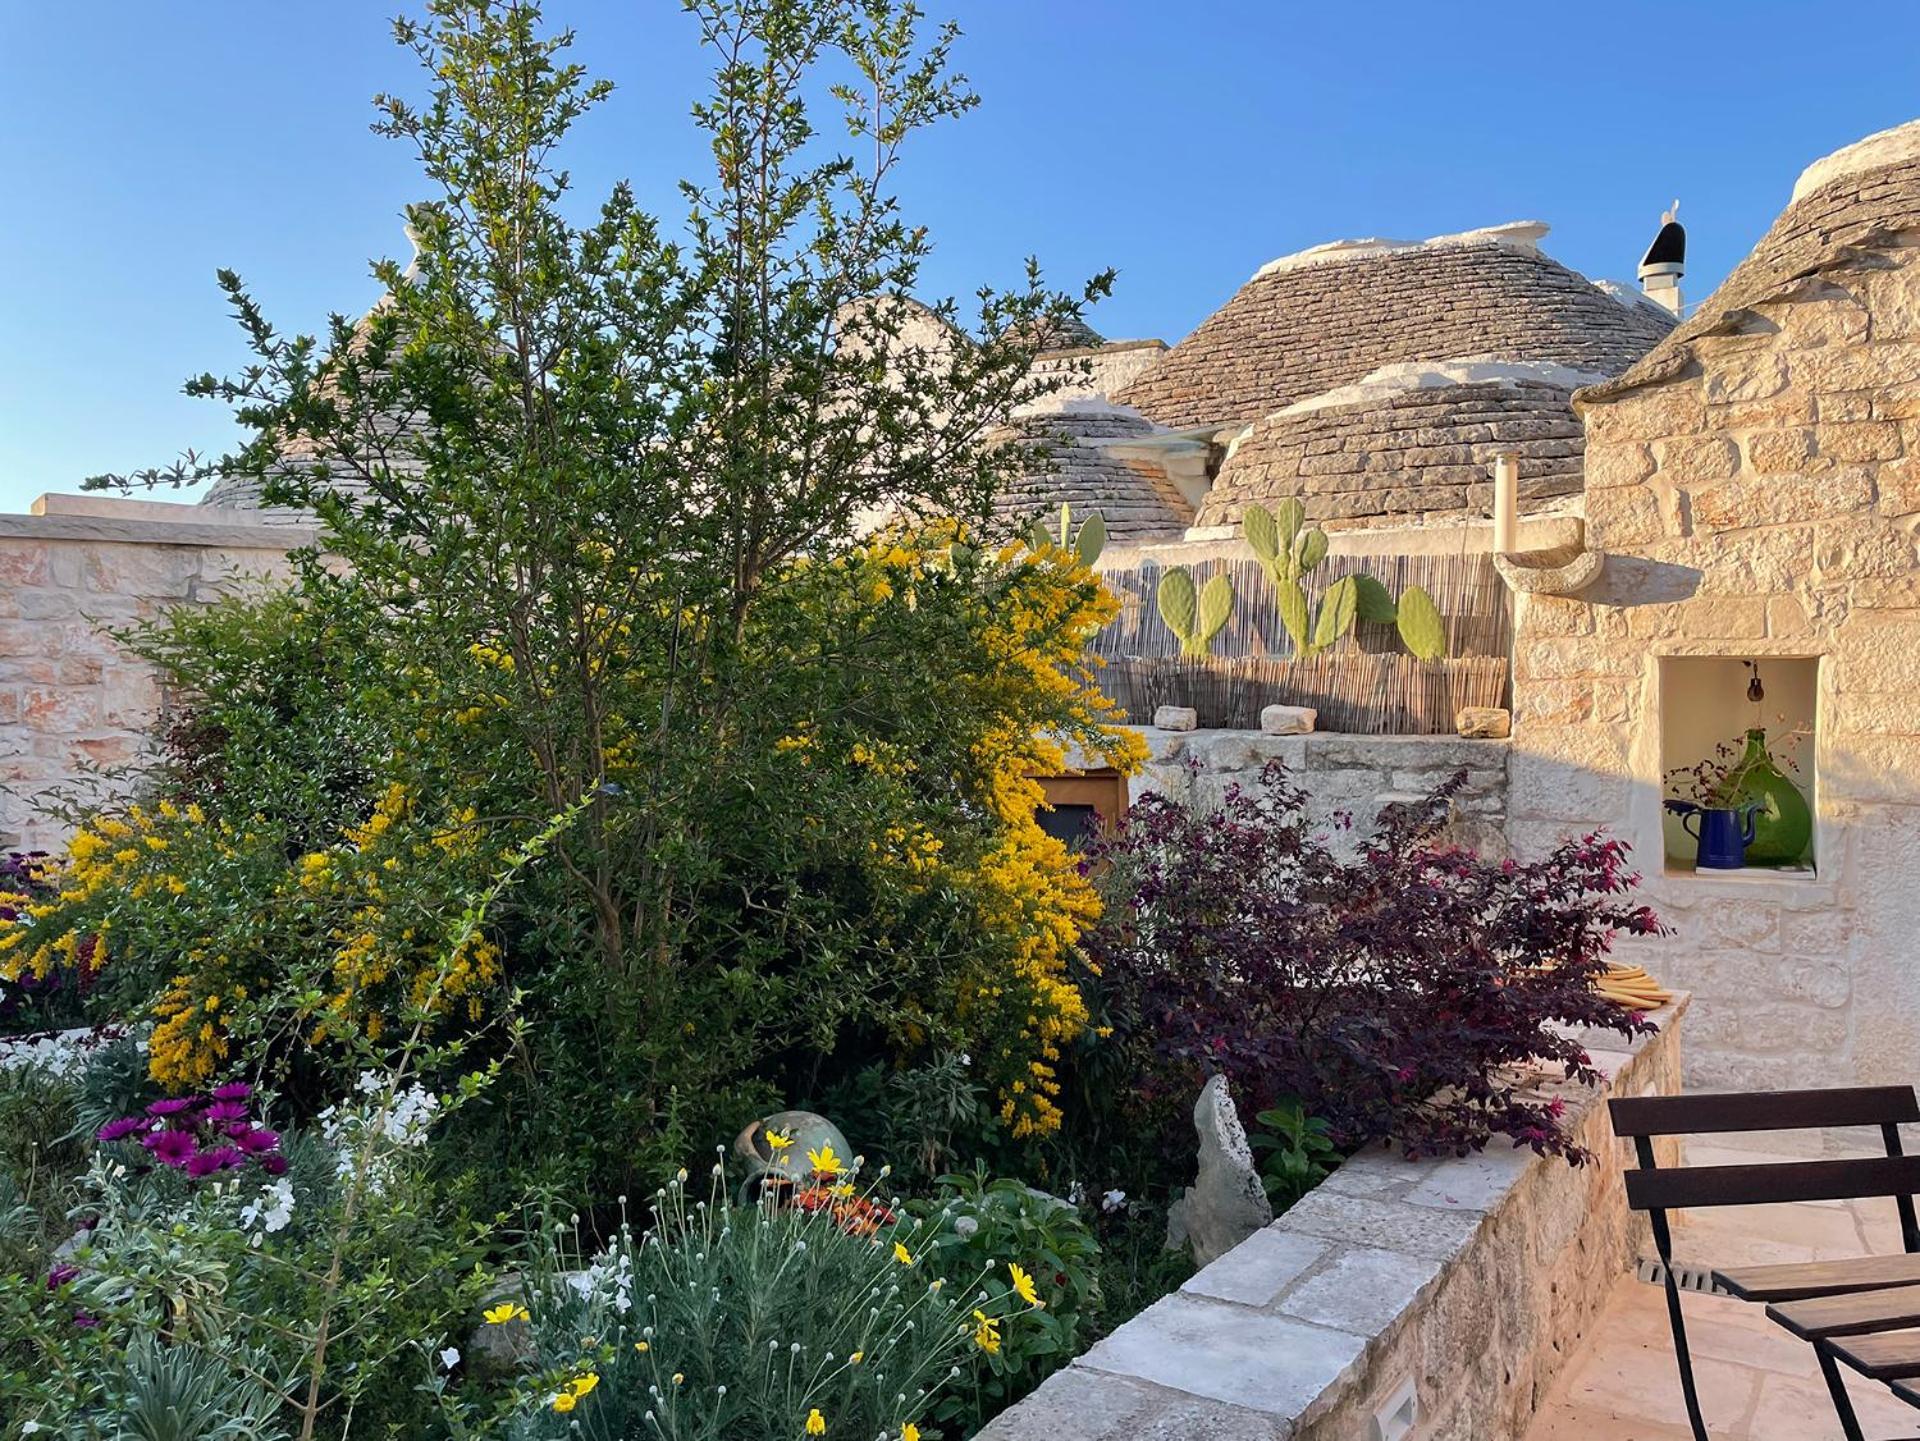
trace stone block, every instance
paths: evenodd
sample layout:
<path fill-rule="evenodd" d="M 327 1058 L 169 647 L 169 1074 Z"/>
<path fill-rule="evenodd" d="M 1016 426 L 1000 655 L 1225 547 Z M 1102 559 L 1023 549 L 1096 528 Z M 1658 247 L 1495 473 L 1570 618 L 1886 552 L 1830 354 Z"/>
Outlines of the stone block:
<path fill-rule="evenodd" d="M 1137 1381 L 1086 1370 L 1076 1364 L 1054 1374 L 1019 1405 L 1003 1412 L 977 1434 L 978 1441 L 1057 1441 L 1068 1435 L 1098 1440 L 1139 1435 L 1138 1427 L 1145 1419 L 1164 1410 L 1170 1398 L 1165 1392 Z"/>
<path fill-rule="evenodd" d="M 1815 578 L 1831 575 L 1837 579 L 1853 580 L 1865 577 L 1900 577 L 1914 572 L 1917 564 L 1913 537 L 1882 519 L 1864 518 L 1832 521 L 1817 526 L 1814 543 Z"/>
<path fill-rule="evenodd" d="M 1365 1343 L 1357 1336 L 1222 1302 L 1177 1293 L 1159 1301 L 1094 1346 L 1080 1362 L 1087 1369 L 1135 1378 L 1193 1395 L 1284 1418 L 1296 1416 L 1319 1398 L 1359 1357 Z"/>
<path fill-rule="evenodd" d="M 1703 484 L 1730 478 L 1739 470 L 1740 453 L 1732 441 L 1713 436 L 1692 436 L 1668 440 L 1655 445 L 1654 450 L 1660 476 L 1672 485 L 1690 489 Z"/>
<path fill-rule="evenodd" d="M 1838 424 L 1820 423 L 1814 431 L 1818 455 L 1845 462 L 1882 461 L 1894 459 L 1903 454 L 1904 448 L 1899 424 L 1886 421 L 1858 421 Z"/>
<path fill-rule="evenodd" d="M 1762 431 L 1749 436 L 1746 443 L 1748 466 L 1761 475 L 1798 472 L 1815 454 L 1814 433 L 1809 427 L 1790 428 Z"/>
<path fill-rule="evenodd" d="M 1871 471 L 1862 466 L 1815 475 L 1747 476 L 1704 486 L 1690 496 L 1691 517 L 1695 525 L 1715 530 L 1733 530 L 1762 525 L 1782 525 L 1824 519 L 1872 509 L 1876 493 Z"/>
<path fill-rule="evenodd" d="M 1157 730 L 1187 732 L 1195 730 L 1197 726 L 1197 712 L 1194 708 L 1169 705 L 1162 705 L 1155 709 L 1153 724 Z"/>
<path fill-rule="evenodd" d="M 1500 707 L 1465 707 L 1456 712 L 1455 723 L 1457 733 L 1465 738 L 1505 739 L 1511 734 L 1511 715 L 1507 709 Z"/>
<path fill-rule="evenodd" d="M 1584 480 L 1588 491 L 1619 488 L 1639 484 L 1654 475 L 1655 465 L 1651 449 L 1646 444 L 1624 444 L 1592 445 L 1586 453 L 1584 464 Z"/>
<path fill-rule="evenodd" d="M 1666 527 L 1658 497 L 1650 489 L 1634 487 L 1590 493 L 1587 498 L 1587 524 L 1596 548 L 1611 551 L 1623 551 L 1658 540 L 1666 534 Z"/>
<path fill-rule="evenodd" d="M 1765 636 L 1767 628 L 1767 603 L 1762 597 L 1740 598 L 1722 596 L 1699 599 L 1680 607 L 1678 633 L 1689 639 L 1713 640 L 1728 639 L 1755 639 Z"/>
<path fill-rule="evenodd" d="M 1444 1262 L 1459 1254 L 1478 1230 L 1482 1218 L 1475 1212 L 1442 1210 L 1389 1199 L 1349 1195 L 1318 1188 L 1296 1203 L 1284 1216 L 1287 1229 L 1359 1246 L 1400 1252 Z"/>
<path fill-rule="evenodd" d="M 1180 1288 L 1185 1292 L 1253 1306 L 1267 1306 L 1328 1252 L 1333 1244 L 1323 1239 L 1293 1234 L 1268 1226 L 1196 1273 Z"/>
<path fill-rule="evenodd" d="M 1261 731 L 1271 735 L 1290 735 L 1312 733 L 1318 720 L 1315 708 L 1276 704 L 1263 707 L 1260 717 Z"/>
<path fill-rule="evenodd" d="M 1362 1247 L 1338 1251 L 1320 1270 L 1282 1296 L 1273 1308 L 1281 1314 L 1370 1338 L 1388 1328 L 1441 1273 L 1442 1260 L 1387 1250 Z"/>

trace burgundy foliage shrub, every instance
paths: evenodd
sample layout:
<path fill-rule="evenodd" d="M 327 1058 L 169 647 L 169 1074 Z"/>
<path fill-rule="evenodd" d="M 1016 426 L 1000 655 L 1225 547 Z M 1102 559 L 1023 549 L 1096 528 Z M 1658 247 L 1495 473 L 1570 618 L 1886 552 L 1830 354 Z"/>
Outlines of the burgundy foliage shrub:
<path fill-rule="evenodd" d="M 1157 794 L 1135 803 L 1122 829 L 1088 853 L 1110 895 L 1106 915 L 1086 944 L 1112 1005 L 1149 1039 L 1151 1084 L 1182 1092 L 1216 1070 L 1227 1074 L 1244 1115 L 1297 1096 L 1344 1149 L 1388 1138 L 1412 1154 L 1467 1153 L 1497 1134 L 1577 1163 L 1586 1159 L 1559 1125 L 1561 1102 L 1530 1095 L 1521 1065 L 1535 1059 L 1584 1083 L 1599 1080 L 1585 1051 L 1551 1023 L 1638 1033 L 1647 1024 L 1591 990 L 1615 934 L 1650 935 L 1664 931 L 1651 909 L 1633 902 L 1625 846 L 1596 834 L 1568 842 L 1538 862 L 1492 861 L 1438 839 L 1461 774 L 1420 802 L 1389 806 L 1353 852 L 1305 814 L 1302 795 L 1274 762 L 1255 788 L 1232 787 L 1218 811 L 1200 812 Z"/>

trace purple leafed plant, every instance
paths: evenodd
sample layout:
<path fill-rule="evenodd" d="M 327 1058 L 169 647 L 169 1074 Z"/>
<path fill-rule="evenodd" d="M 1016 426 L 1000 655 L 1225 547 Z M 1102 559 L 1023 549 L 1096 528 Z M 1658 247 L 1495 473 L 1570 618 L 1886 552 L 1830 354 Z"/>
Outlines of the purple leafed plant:
<path fill-rule="evenodd" d="M 1625 846 L 1596 834 L 1567 842 L 1537 862 L 1491 861 L 1438 839 L 1462 774 L 1420 802 L 1389 806 L 1351 854 L 1307 817 L 1302 794 L 1274 762 L 1254 788 L 1232 787 L 1218 811 L 1202 813 L 1154 793 L 1134 805 L 1121 831 L 1088 853 L 1110 896 L 1106 915 L 1086 943 L 1116 1006 L 1134 1014 L 1152 1045 L 1149 1084 L 1182 1092 L 1215 1071 L 1227 1074 L 1244 1115 L 1298 1097 L 1343 1149 L 1389 1138 L 1411 1155 L 1469 1152 L 1497 1134 L 1577 1163 L 1586 1158 L 1560 1125 L 1561 1102 L 1532 1095 L 1522 1068 L 1535 1059 L 1584 1083 L 1600 1081 L 1585 1051 L 1554 1025 L 1597 1026 L 1633 1036 L 1647 1024 L 1591 990 L 1614 936 L 1663 933 L 1652 910 L 1634 902 Z"/>

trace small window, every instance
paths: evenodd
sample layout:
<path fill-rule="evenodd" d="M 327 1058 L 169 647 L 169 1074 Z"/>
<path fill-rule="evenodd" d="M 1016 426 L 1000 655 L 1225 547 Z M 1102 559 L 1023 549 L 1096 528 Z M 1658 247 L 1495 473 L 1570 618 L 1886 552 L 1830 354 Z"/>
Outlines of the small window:
<path fill-rule="evenodd" d="M 1128 804 L 1127 779 L 1116 771 L 1105 769 L 1074 775 L 1037 778 L 1046 798 L 1036 817 L 1043 830 L 1076 850 L 1119 821 Z"/>

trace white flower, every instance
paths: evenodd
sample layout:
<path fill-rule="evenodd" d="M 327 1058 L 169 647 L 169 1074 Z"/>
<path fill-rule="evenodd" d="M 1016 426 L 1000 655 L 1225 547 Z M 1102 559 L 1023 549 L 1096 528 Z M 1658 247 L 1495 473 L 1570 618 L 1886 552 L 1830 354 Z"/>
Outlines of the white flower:
<path fill-rule="evenodd" d="M 449 1346 L 439 1351 L 439 1358 L 444 1368 L 450 1371 L 461 1361 L 461 1352 L 455 1347 Z"/>
<path fill-rule="evenodd" d="M 1104 1213 L 1112 1214 L 1125 1208 L 1127 1201 L 1127 1193 L 1120 1189 L 1112 1189 L 1103 1194 L 1101 1208 Z"/>
<path fill-rule="evenodd" d="M 258 1196 L 241 1208 L 240 1217 L 243 1226 L 251 1230 L 257 1227 L 261 1233 L 278 1232 L 289 1224 L 295 1205 L 294 1193 L 290 1180 L 283 1176 L 271 1184 L 263 1186 Z M 255 1237 L 256 1246 L 260 1238 Z"/>

